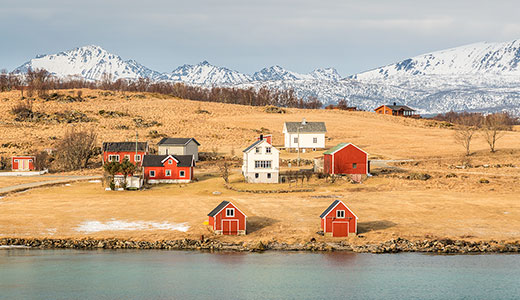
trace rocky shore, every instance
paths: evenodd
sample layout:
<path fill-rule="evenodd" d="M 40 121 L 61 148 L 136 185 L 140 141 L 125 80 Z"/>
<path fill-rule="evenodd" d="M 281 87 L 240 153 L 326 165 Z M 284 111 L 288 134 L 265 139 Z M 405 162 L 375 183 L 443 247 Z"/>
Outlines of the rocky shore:
<path fill-rule="evenodd" d="M 289 244 L 272 241 L 248 243 L 243 242 L 235 243 L 228 243 L 210 239 L 198 240 L 187 239 L 175 240 L 147 241 L 134 241 L 114 239 L 45 239 L 1 238 L 0 247 L 23 247 L 39 249 L 149 249 L 182 250 L 221 251 L 254 252 L 259 252 L 271 250 L 278 251 L 346 251 L 360 253 L 388 253 L 415 252 L 449 254 L 496 253 L 520 253 L 520 241 L 511 242 L 495 241 L 483 241 L 473 242 L 461 240 L 442 239 L 414 241 L 398 238 L 378 244 L 352 245 L 344 241 L 338 242 L 318 242 L 312 241 L 301 244 Z"/>

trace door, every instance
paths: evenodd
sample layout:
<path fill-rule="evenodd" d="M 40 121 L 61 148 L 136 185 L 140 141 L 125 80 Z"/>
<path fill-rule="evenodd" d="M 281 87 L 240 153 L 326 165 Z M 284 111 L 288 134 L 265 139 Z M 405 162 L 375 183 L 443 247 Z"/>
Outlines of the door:
<path fill-rule="evenodd" d="M 22 159 L 20 160 L 21 164 L 21 168 L 20 169 L 25 171 L 26 170 L 30 169 L 29 168 L 29 161 L 26 159 Z"/>
<path fill-rule="evenodd" d="M 348 227 L 349 223 L 345 221 L 337 221 L 332 223 L 332 236 L 335 237 L 347 237 L 348 235 Z"/>
<path fill-rule="evenodd" d="M 238 220 L 234 219 L 228 219 L 222 221 L 223 230 L 223 234 L 226 235 L 238 235 Z"/>

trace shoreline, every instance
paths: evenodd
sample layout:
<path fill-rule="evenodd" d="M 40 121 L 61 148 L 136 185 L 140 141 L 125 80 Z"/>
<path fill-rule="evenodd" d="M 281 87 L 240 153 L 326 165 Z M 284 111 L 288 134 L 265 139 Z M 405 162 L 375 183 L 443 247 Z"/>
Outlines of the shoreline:
<path fill-rule="evenodd" d="M 474 242 L 462 240 L 442 239 L 418 240 L 414 241 L 398 238 L 377 244 L 357 245 L 348 244 L 344 241 L 336 242 L 309 242 L 302 244 L 290 244 L 273 241 L 264 243 L 260 241 L 246 243 L 242 242 L 236 243 L 229 243 L 211 239 L 197 240 L 189 239 L 146 241 L 115 239 L 74 239 L 0 238 L 0 249 L 20 248 L 27 249 L 79 249 L 87 250 L 102 249 L 109 249 L 172 250 L 218 251 L 227 252 L 253 252 L 276 251 L 301 252 L 330 252 L 334 251 L 358 253 L 370 253 L 377 254 L 414 252 L 421 253 L 454 254 L 499 253 L 520 253 L 520 241 L 508 242 L 491 240 Z"/>

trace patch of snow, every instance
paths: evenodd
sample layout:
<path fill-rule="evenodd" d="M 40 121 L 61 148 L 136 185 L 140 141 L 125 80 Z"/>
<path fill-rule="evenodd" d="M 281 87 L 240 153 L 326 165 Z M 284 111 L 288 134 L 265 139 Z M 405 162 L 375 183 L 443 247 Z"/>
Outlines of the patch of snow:
<path fill-rule="evenodd" d="M 148 230 L 166 230 L 186 232 L 190 227 L 185 223 L 171 223 L 166 221 L 161 223 L 157 222 L 143 221 L 135 221 L 131 222 L 119 220 L 113 220 L 108 222 L 92 221 L 87 221 L 83 222 L 73 229 L 78 232 L 87 233 L 93 233 L 103 231 L 125 231 Z"/>
<path fill-rule="evenodd" d="M 91 183 L 100 183 L 103 181 L 99 180 L 91 180 L 87 182 Z"/>
<path fill-rule="evenodd" d="M 29 246 L 19 245 L 0 245 L 0 249 L 26 249 L 30 248 Z"/>

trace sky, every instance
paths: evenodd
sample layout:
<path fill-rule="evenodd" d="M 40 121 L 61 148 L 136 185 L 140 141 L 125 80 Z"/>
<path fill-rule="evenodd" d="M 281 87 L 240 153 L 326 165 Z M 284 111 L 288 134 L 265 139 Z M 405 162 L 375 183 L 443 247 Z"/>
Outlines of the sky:
<path fill-rule="evenodd" d="M 95 44 L 125 59 L 133 59 L 150 68 L 162 72 L 169 72 L 182 64 L 195 64 L 205 60 L 215 65 L 224 66 L 248 74 L 275 64 L 296 72 L 305 73 L 321 67 L 335 67 L 343 77 L 421 54 L 482 41 L 499 42 L 520 39 L 520 19 L 518 15 L 520 0 L 438 0 L 434 1 L 412 0 L 218 0 L 160 0 L 92 0 L 86 1 L 64 0 L 0 0 L 0 69 L 11 70 L 40 54 L 51 54 L 81 46 Z"/>

